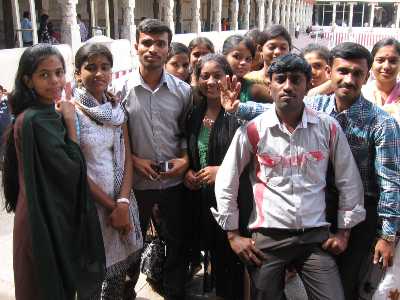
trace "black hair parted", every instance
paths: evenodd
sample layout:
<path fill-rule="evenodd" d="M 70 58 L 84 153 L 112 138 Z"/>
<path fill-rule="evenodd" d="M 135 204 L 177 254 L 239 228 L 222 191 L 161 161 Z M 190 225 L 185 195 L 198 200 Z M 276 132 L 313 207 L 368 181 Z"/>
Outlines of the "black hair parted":
<path fill-rule="evenodd" d="M 228 54 L 232 51 L 240 45 L 238 44 L 243 44 L 250 52 L 253 58 L 255 57 L 256 49 L 256 47 L 253 41 L 248 37 L 247 37 L 240 35 L 233 35 L 224 40 L 222 51 L 223 55 L 227 55 Z"/>
<path fill-rule="evenodd" d="M 371 68 L 373 60 L 371 53 L 363 46 L 357 43 L 349 42 L 345 42 L 338 45 L 331 50 L 330 55 L 329 61 L 329 65 L 332 66 L 335 58 L 348 59 L 365 59 L 367 63 L 368 67 L 368 71 Z"/>
<path fill-rule="evenodd" d="M 292 42 L 291 37 L 289 33 L 286 29 L 286 28 L 281 25 L 277 24 L 274 24 L 269 27 L 263 31 L 260 37 L 259 41 L 262 46 L 267 42 L 272 39 L 279 37 L 281 37 L 287 41 L 289 46 L 289 50 L 293 49 L 292 48 Z"/>
<path fill-rule="evenodd" d="M 167 33 L 168 35 L 168 45 L 170 45 L 172 38 L 172 32 L 170 28 L 167 25 L 160 21 L 156 19 L 147 18 L 142 21 L 139 24 L 136 29 L 136 41 L 138 44 L 139 40 L 140 33 L 153 34 L 160 34 Z"/>
<path fill-rule="evenodd" d="M 224 56 L 220 54 L 210 53 L 200 57 L 200 58 L 195 66 L 194 70 L 194 74 L 197 80 L 198 79 L 199 79 L 201 71 L 204 65 L 208 62 L 214 62 L 218 64 L 224 72 L 227 75 L 232 76 L 233 72 L 228 62 Z"/>
<path fill-rule="evenodd" d="M 306 77 L 307 82 L 311 82 L 312 72 L 311 67 L 304 58 L 296 54 L 289 53 L 278 57 L 274 59 L 268 69 L 268 74 L 271 81 L 273 74 L 291 72 L 295 72 L 297 71 L 303 73 Z"/>
<path fill-rule="evenodd" d="M 319 44 L 313 43 L 312 43 L 303 48 L 300 55 L 304 58 L 305 55 L 311 53 L 316 53 L 318 57 L 326 61 L 326 63 L 329 63 L 330 52 L 328 48 L 325 46 Z"/>
<path fill-rule="evenodd" d="M 215 51 L 214 46 L 211 40 L 206 37 L 197 37 L 190 41 L 190 42 L 188 46 L 190 53 L 192 52 L 194 48 L 200 45 L 205 45 L 211 53 L 214 53 Z"/>
<path fill-rule="evenodd" d="M 386 38 L 379 41 L 375 44 L 371 52 L 372 57 L 374 58 L 377 52 L 382 48 L 386 46 L 393 46 L 395 49 L 398 55 L 400 55 L 400 43 L 397 39 L 390 37 L 391 38 Z"/>
<path fill-rule="evenodd" d="M 190 53 L 188 47 L 182 43 L 176 42 L 172 42 L 170 46 L 169 51 L 166 62 L 168 62 L 173 56 L 181 54 L 186 54 L 188 57 L 189 58 Z"/>
<path fill-rule="evenodd" d="M 107 59 L 111 65 L 112 68 L 113 64 L 113 56 L 111 52 L 108 48 L 108 47 L 100 43 L 86 43 L 77 50 L 75 57 L 75 73 L 79 73 L 84 63 L 88 61 L 91 57 L 99 55 L 101 55 L 107 58 Z"/>

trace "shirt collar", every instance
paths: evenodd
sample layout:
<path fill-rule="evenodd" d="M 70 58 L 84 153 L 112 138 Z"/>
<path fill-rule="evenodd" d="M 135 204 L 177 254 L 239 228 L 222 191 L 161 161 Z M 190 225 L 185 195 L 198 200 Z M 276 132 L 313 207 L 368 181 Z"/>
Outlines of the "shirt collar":
<path fill-rule="evenodd" d="M 135 71 L 133 74 L 133 87 L 137 88 L 135 87 L 141 86 L 151 91 L 151 90 L 146 82 L 145 82 L 138 69 L 136 73 Z M 164 69 L 160 81 L 157 87 L 154 91 L 158 89 L 160 87 L 165 84 L 170 88 L 165 70 Z"/>
<path fill-rule="evenodd" d="M 308 123 L 315 124 L 319 123 L 319 119 L 316 112 L 310 108 L 304 107 L 302 118 L 300 122 L 297 127 L 302 128 L 307 128 Z M 280 126 L 281 123 L 278 116 L 277 115 L 275 107 L 274 103 L 268 111 L 268 116 L 264 122 L 265 126 L 269 128 L 275 127 L 276 126 Z"/>
<path fill-rule="evenodd" d="M 354 103 L 347 109 L 341 112 L 338 112 L 335 99 L 334 94 L 331 96 L 331 100 L 333 99 L 332 103 L 333 105 L 333 110 L 335 113 L 336 114 L 342 113 L 345 114 L 349 115 L 354 114 L 358 115 L 361 110 L 362 110 L 363 102 L 362 100 L 363 98 L 361 93 L 360 95 Z M 332 111 L 328 111 L 326 112 L 331 113 Z"/>

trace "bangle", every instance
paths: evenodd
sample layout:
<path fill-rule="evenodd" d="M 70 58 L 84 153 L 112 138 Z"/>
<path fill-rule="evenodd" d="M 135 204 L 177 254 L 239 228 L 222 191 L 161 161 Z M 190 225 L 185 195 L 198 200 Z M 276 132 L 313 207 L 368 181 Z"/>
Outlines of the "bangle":
<path fill-rule="evenodd" d="M 125 198 L 120 198 L 115 201 L 118 203 L 124 203 L 129 204 L 130 203 L 129 199 Z"/>

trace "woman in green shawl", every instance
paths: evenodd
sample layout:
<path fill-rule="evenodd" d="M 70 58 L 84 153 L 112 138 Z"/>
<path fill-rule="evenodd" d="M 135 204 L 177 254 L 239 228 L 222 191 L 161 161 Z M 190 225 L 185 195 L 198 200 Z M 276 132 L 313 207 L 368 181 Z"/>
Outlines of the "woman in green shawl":
<path fill-rule="evenodd" d="M 26 49 L 21 57 L 15 82 L 15 87 L 9 98 L 9 102 L 14 121 L 8 134 L 3 175 L 3 181 L 7 212 L 15 212 L 14 225 L 14 272 L 16 300 L 66 300 L 90 298 L 101 283 L 104 276 L 105 257 L 101 233 L 96 211 L 88 192 L 85 161 L 77 143 L 77 134 L 75 128 L 75 111 L 71 102 L 60 100 L 65 83 L 65 64 L 62 56 L 58 50 L 50 45 L 40 44 Z"/>

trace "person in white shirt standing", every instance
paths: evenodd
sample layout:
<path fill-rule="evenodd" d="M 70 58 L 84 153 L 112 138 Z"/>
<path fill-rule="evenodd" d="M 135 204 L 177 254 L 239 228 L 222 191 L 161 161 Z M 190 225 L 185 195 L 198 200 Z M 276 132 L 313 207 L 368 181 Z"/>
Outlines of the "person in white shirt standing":
<path fill-rule="evenodd" d="M 343 289 L 335 261 L 331 253 L 339 254 L 346 249 L 351 228 L 365 219 L 365 210 L 363 206 L 363 188 L 359 172 L 346 138 L 339 125 L 332 117 L 305 107 L 303 100 L 310 86 L 311 68 L 303 58 L 293 54 L 288 54 L 278 58 L 273 62 L 268 71 L 271 83 L 271 95 L 274 100 L 272 108 L 247 124 L 238 129 L 217 174 L 215 189 L 218 211 L 213 212 L 218 223 L 227 233 L 230 244 L 235 253 L 247 264 L 251 279 L 251 300 L 284 299 L 284 281 L 286 268 L 289 264 L 296 269 L 305 286 L 309 299 L 344 299 Z M 250 162 L 250 180 L 253 186 L 254 204 L 248 227 L 252 233 L 252 238 L 241 237 L 238 230 L 239 209 L 236 201 L 240 174 Z M 326 220 L 325 201 L 326 176 L 330 162 L 335 175 L 335 183 L 339 192 L 338 223 L 340 230 L 334 235 L 329 236 L 329 224 Z M 235 90 L 221 85 L 222 97 L 237 97 Z"/>

